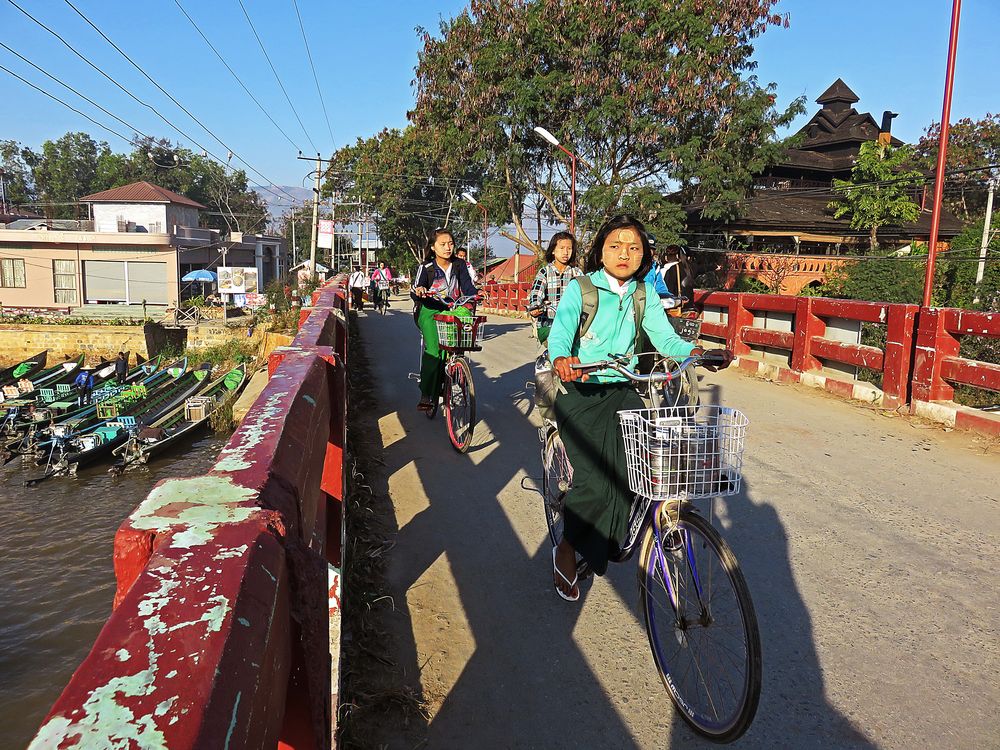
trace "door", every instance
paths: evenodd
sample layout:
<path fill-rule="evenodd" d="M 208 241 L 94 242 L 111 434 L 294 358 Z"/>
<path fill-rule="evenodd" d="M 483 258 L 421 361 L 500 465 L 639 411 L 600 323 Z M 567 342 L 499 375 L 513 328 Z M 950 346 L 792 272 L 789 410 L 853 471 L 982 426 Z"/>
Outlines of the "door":
<path fill-rule="evenodd" d="M 87 303 L 122 303 L 127 301 L 126 265 L 121 261 L 104 261 L 88 260 L 83 263 L 84 271 L 85 299 Z"/>
<path fill-rule="evenodd" d="M 158 305 L 168 305 L 167 288 L 167 277 L 166 264 L 159 262 L 138 262 L 128 261 L 127 266 L 127 284 L 128 300 L 130 304 L 140 304 L 145 300 L 147 304 Z"/>

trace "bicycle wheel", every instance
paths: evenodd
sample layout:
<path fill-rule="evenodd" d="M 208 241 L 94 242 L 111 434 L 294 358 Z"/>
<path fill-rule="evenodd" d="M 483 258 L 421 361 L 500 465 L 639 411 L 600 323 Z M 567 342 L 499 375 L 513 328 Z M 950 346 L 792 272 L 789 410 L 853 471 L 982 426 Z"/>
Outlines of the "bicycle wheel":
<path fill-rule="evenodd" d="M 467 361 L 463 358 L 457 358 L 446 366 L 444 399 L 450 439 L 454 448 L 461 453 L 466 453 L 471 446 L 475 423 L 475 396 L 471 370 Z"/>
<path fill-rule="evenodd" d="M 732 550 L 706 519 L 689 510 L 682 510 L 676 529 L 662 535 L 662 547 L 656 544 L 652 524 L 645 532 L 639 562 L 640 605 L 643 612 L 652 655 L 663 682 L 682 718 L 695 732 L 715 742 L 730 742 L 740 737 L 751 724 L 759 702 L 762 664 L 759 630 L 749 590 Z"/>
<path fill-rule="evenodd" d="M 562 538 L 563 530 L 563 507 L 565 498 L 572 484 L 572 468 L 566 455 L 565 448 L 557 430 L 553 428 L 549 433 L 543 446 L 542 456 L 543 466 L 543 503 L 546 521 L 553 546 L 558 545 Z"/>
<path fill-rule="evenodd" d="M 663 389 L 663 405 L 668 406 L 699 406 L 699 383 L 696 368 L 690 367 L 684 371 L 681 377 L 664 384 Z"/>

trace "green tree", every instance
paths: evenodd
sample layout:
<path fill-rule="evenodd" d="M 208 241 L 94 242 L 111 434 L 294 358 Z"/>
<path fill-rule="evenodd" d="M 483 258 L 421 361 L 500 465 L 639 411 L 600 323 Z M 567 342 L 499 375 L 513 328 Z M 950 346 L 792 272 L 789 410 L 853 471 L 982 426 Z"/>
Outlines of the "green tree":
<path fill-rule="evenodd" d="M 995 166 L 1000 162 L 1000 115 L 988 114 L 980 120 L 964 118 L 950 126 L 946 168 L 948 172 L 961 172 L 947 176 L 945 205 L 964 221 L 981 217 L 984 210 L 988 179 L 997 172 Z M 936 167 L 940 132 L 940 123 L 932 123 L 914 147 L 912 165 L 927 173 L 933 173 Z"/>
<path fill-rule="evenodd" d="M 584 0 L 482 0 L 440 26 L 437 36 L 422 30 L 423 46 L 416 71 L 417 101 L 411 120 L 437 142 L 446 173 L 472 163 L 482 175 L 483 187 L 478 196 L 493 217 L 503 217 L 515 226 L 517 242 L 536 248 L 522 221 L 526 202 L 535 194 L 545 197 L 550 217 L 563 221 L 569 214 L 569 173 L 564 156 L 532 132 L 535 125 L 546 127 L 588 162 L 578 173 L 577 221 L 584 235 L 615 211 L 632 210 L 660 236 L 671 237 L 682 227 L 683 213 L 661 197 L 679 185 L 684 199 L 703 201 L 709 214 L 722 217 L 731 206 L 726 199 L 746 196 L 753 175 L 781 153 L 775 132 L 803 109 L 800 99 L 781 112 L 774 108 L 773 86 L 761 87 L 752 74 L 753 40 L 769 27 L 788 20 L 772 12 L 772 0 L 646 0 L 628 3 L 595 3 Z"/>
<path fill-rule="evenodd" d="M 464 235 L 466 217 L 471 222 L 471 214 L 460 212 L 461 193 L 476 181 L 476 176 L 461 171 L 440 154 L 428 132 L 411 126 L 403 130 L 387 129 L 368 139 L 359 139 L 354 145 L 341 148 L 334 155 L 323 186 L 324 197 L 336 193 L 343 202 L 364 204 L 365 213 L 374 217 L 380 239 L 385 247 L 383 258 L 390 266 L 408 268 L 421 261 L 428 233 L 434 228 L 445 225 Z M 469 225 L 474 233 L 481 220 L 481 213 Z"/>
<path fill-rule="evenodd" d="M 944 302 L 947 306 L 1000 312 L 1000 234 L 993 233 L 988 246 L 987 261 L 984 268 L 984 277 L 978 293 L 979 302 L 975 303 L 977 292 L 975 282 L 977 263 L 974 259 L 978 257 L 982 241 L 983 221 L 969 223 L 951 242 L 950 249 L 957 257 L 952 262 L 945 258 L 945 285 L 947 296 Z"/>
<path fill-rule="evenodd" d="M 45 214 L 51 218 L 71 218 L 78 213 L 79 208 L 76 203 L 80 197 L 104 188 L 98 180 L 99 163 L 111 154 L 109 145 L 105 142 L 96 142 L 88 134 L 80 132 L 69 132 L 56 140 L 44 142 L 38 160 L 33 169 L 33 176 L 39 199 L 45 203 Z"/>
<path fill-rule="evenodd" d="M 913 158 L 908 147 L 897 148 L 869 140 L 861 145 L 859 155 L 852 170 L 851 181 L 834 179 L 834 192 L 842 197 L 828 204 L 836 219 L 849 215 L 852 229 L 869 231 L 870 252 L 876 252 L 878 245 L 878 230 L 884 226 L 915 222 L 919 216 L 919 207 L 911 197 L 913 187 L 921 177 L 920 172 L 903 168 Z"/>
<path fill-rule="evenodd" d="M 0 176 L 3 180 L 6 200 L 9 205 L 19 206 L 29 202 L 34 198 L 34 186 L 32 180 L 32 164 L 37 157 L 31 150 L 12 140 L 0 140 Z"/>

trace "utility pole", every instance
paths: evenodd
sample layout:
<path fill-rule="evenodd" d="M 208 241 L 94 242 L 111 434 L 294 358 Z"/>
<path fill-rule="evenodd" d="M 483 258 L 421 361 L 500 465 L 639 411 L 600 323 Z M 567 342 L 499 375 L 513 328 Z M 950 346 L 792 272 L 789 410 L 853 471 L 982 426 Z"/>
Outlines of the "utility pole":
<path fill-rule="evenodd" d="M 991 178 L 989 182 L 986 211 L 975 284 L 974 304 L 978 304 L 980 300 L 979 294 L 980 286 L 983 280 L 991 227 L 991 221 L 993 206 L 994 194 L 997 182 L 997 178 Z"/>
<path fill-rule="evenodd" d="M 312 224 L 310 253 L 311 273 L 310 278 L 314 283 L 317 277 L 316 266 L 317 232 L 318 234 L 318 214 L 320 195 L 322 172 L 322 164 L 325 162 L 330 164 L 333 160 L 323 160 L 319 153 L 315 159 L 316 164 Z M 300 151 L 297 159 L 307 161 L 312 161 L 312 157 L 303 157 Z"/>
<path fill-rule="evenodd" d="M 367 275 L 368 263 L 367 253 L 363 245 L 363 207 L 359 203 L 358 222 L 358 245 L 362 268 Z"/>
<path fill-rule="evenodd" d="M 314 284 L 317 278 L 316 257 L 317 242 L 318 220 L 318 212 L 320 196 L 321 174 L 322 169 L 321 165 L 322 161 L 319 154 L 317 155 L 316 173 L 314 191 L 314 199 L 312 224 L 310 254 L 311 274 L 311 280 Z"/>

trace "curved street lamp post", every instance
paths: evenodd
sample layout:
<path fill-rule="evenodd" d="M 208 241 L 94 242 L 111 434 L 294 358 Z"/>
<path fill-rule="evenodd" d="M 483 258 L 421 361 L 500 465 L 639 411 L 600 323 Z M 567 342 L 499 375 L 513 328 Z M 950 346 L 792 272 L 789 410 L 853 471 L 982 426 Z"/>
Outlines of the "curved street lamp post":
<path fill-rule="evenodd" d="M 571 163 L 571 205 L 570 232 L 575 234 L 575 204 L 576 182 L 576 165 L 578 159 L 586 164 L 584 160 L 579 158 L 575 153 L 564 147 L 554 135 L 546 129 L 540 126 L 532 128 L 536 134 L 552 145 L 557 147 L 570 157 Z"/>
<path fill-rule="evenodd" d="M 484 243 L 483 254 L 483 279 L 485 283 L 487 272 L 487 264 L 488 220 L 487 209 L 469 192 L 465 192 L 461 195 L 466 201 L 478 207 L 483 211 L 484 217 L 483 239 Z"/>

